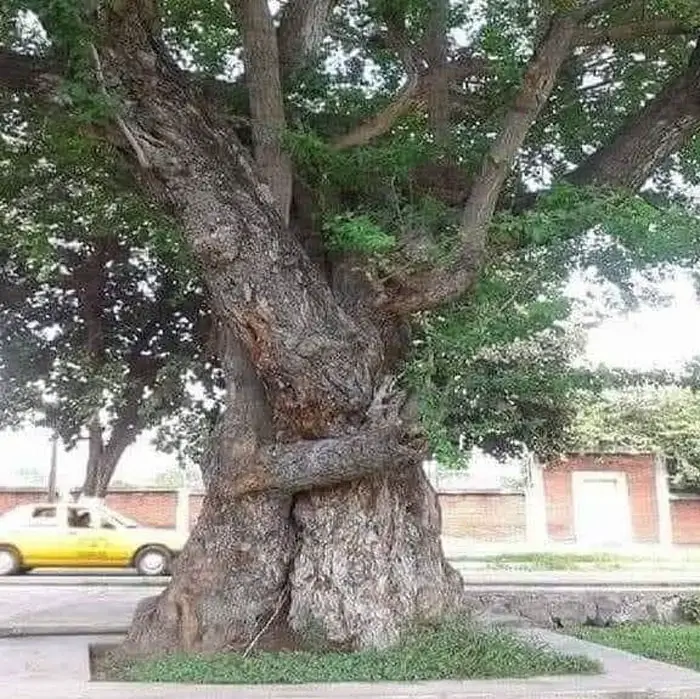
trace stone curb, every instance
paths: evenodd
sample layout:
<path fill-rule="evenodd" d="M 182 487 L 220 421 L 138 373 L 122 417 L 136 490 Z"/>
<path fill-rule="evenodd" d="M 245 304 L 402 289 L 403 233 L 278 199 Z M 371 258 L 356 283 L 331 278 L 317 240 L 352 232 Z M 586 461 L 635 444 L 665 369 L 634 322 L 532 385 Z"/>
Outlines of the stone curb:
<path fill-rule="evenodd" d="M 164 588 L 170 581 L 169 577 L 152 577 L 144 578 L 140 577 L 114 576 L 37 576 L 22 576 L 0 577 L 0 587 L 25 586 L 73 587 L 77 586 L 82 587 L 149 587 Z"/>
<path fill-rule="evenodd" d="M 700 580 L 622 580 L 589 580 L 546 579 L 542 580 L 530 579 L 491 579 L 487 577 L 481 579 L 477 576 L 463 575 L 465 589 L 506 590 L 519 589 L 526 590 L 531 589 L 604 590 L 608 591 L 621 590 L 700 590 Z M 15 576 L 11 577 L 0 577 L 0 587 L 72 587 L 149 588 L 162 589 L 169 584 L 171 578 L 146 578 L 119 576 Z"/>
<path fill-rule="evenodd" d="M 125 636 L 128 631 L 128 626 L 123 624 L 73 624 L 60 623 L 56 624 L 25 624 L 0 627 L 0 638 L 14 638 L 43 637 L 52 636 L 89 636 L 114 635 Z"/>
<path fill-rule="evenodd" d="M 127 696 L 131 699 L 377 699 L 695 699 L 699 696 L 697 686 L 679 685 L 667 688 L 650 688 L 618 685 L 599 688 L 576 686 L 574 681 L 568 688 L 547 686 L 547 682 L 535 680 L 510 683 L 483 681 L 419 683 L 413 686 L 379 683 L 371 685 L 267 685 L 258 687 L 225 685 L 143 685 L 127 683 L 70 682 L 14 682 L 6 688 L 0 678 L 0 690 L 7 688 L 11 696 L 15 699 L 123 699 Z"/>

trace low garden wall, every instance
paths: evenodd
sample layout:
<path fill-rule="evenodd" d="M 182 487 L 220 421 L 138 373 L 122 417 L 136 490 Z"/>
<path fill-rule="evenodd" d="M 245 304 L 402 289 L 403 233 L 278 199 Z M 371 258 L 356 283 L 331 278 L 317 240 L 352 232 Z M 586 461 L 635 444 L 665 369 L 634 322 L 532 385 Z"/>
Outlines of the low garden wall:
<path fill-rule="evenodd" d="M 589 587 L 558 589 L 545 589 L 540 587 L 535 590 L 474 589 L 466 588 L 464 602 L 466 610 L 477 619 L 489 623 L 508 625 L 530 625 L 555 629 L 564 629 L 584 624 L 603 626 L 640 622 L 677 623 L 684 618 L 683 608 L 687 600 L 693 598 L 696 593 L 686 588 L 670 588 L 660 591 L 631 590 Z"/>

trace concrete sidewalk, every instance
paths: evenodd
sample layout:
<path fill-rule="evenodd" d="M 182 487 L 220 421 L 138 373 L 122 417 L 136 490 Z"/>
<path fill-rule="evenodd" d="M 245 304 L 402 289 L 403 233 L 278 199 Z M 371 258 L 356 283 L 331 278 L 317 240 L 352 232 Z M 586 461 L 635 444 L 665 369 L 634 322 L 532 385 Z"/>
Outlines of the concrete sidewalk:
<path fill-rule="evenodd" d="M 93 634 L 100 633 L 125 633 L 132 618 L 136 606 L 141 599 L 156 594 L 159 590 L 152 588 L 111 588 L 25 587 L 0 589 L 0 637 L 24 636 Z"/>
<path fill-rule="evenodd" d="M 403 684 L 393 683 L 315 685 L 252 686 L 143 685 L 88 682 L 87 639 L 9 639 L 0 641 L 0 693 L 13 699 L 125 699 L 190 699 L 194 697 L 204 699 L 484 699 L 572 699 L 584 696 L 588 699 L 697 699 L 700 695 L 700 674 L 545 631 L 530 630 L 526 632 L 531 640 L 546 644 L 562 652 L 585 655 L 599 660 L 605 668 L 605 675 L 585 677 L 553 677 L 528 680 L 451 681 Z"/>

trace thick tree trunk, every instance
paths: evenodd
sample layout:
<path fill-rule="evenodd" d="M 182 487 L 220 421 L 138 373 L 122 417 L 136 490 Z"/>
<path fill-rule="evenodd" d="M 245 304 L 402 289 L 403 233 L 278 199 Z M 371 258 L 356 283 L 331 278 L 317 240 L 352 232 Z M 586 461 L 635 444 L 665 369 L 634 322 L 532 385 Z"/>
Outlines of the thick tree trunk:
<path fill-rule="evenodd" d="M 418 621 L 434 621 L 457 611 L 461 600 L 462 581 L 458 573 L 446 563 L 440 544 L 440 513 L 436 496 L 419 463 L 390 474 L 376 476 L 330 490 L 313 492 L 296 497 L 293 515 L 298 533 L 298 546 L 290 574 L 291 600 L 289 618 L 292 628 L 304 637 L 318 633 L 329 645 L 353 648 L 382 647 L 392 644 L 407 627 Z"/>
<path fill-rule="evenodd" d="M 213 437 L 212 451 L 203 473 L 208 493 L 199 519 L 186 547 L 176 563 L 171 584 L 163 594 L 140 604 L 123 650 L 129 653 L 157 653 L 179 651 L 243 650 L 253 644 L 259 648 L 327 647 L 344 649 L 387 646 L 396 640 L 401 632 L 415 622 L 436 620 L 458 609 L 462 580 L 445 561 L 440 544 L 440 515 L 436 496 L 424 474 L 419 460 L 397 462 L 395 470 L 334 487 L 289 494 L 276 489 L 238 496 L 241 478 L 274 438 L 271 429 L 273 420 L 262 385 L 242 347 L 229 334 L 224 362 L 229 388 L 227 410 Z M 304 442 L 309 448 L 308 462 L 313 464 L 318 442 Z M 271 472 L 289 469 L 285 462 Z"/>
<path fill-rule="evenodd" d="M 268 647 L 274 647 L 269 638 L 286 638 L 284 607 L 288 604 L 288 583 L 294 540 L 290 511 L 291 498 L 265 493 L 233 499 L 210 490 L 205 499 L 201 514 L 187 545 L 175 564 L 171 583 L 159 597 L 147 599 L 138 606 L 124 649 L 130 653 L 157 653 L 179 651 L 217 651 L 245 648 L 272 619 L 269 634 L 260 640 Z"/>
<path fill-rule="evenodd" d="M 136 2 L 109 16 L 101 52 L 105 76 L 131 98 L 122 123 L 126 144 L 141 166 L 137 174 L 152 194 L 172 209 L 199 261 L 224 338 L 223 359 L 229 398 L 204 474 L 208 493 L 201 518 L 176 565 L 170 586 L 159 598 L 140 606 L 125 646 L 131 652 L 244 648 L 266 629 L 259 643 L 294 637 L 297 643 L 322 640 L 334 646 L 357 648 L 390 644 L 408 625 L 452 612 L 461 592 L 460 578 L 446 563 L 441 550 L 439 514 L 435 496 L 420 470 L 424 449 L 404 411 L 405 401 L 392 387 L 387 375 L 396 352 L 386 344 L 386 322 L 370 322 L 368 306 L 348 293 L 336 294 L 283 222 L 231 127 L 206 109 L 181 81 L 181 77 L 152 36 L 148 3 Z"/>
<path fill-rule="evenodd" d="M 171 584 L 161 596 L 143 601 L 137 611 L 124 648 L 129 653 L 146 653 L 242 650 L 254 643 L 256 648 L 323 647 L 349 649 L 390 646 L 413 623 L 437 620 L 459 610 L 462 584 L 458 573 L 446 563 L 440 544 L 440 519 L 437 498 L 418 465 L 395 475 L 371 477 L 343 486 L 291 497 L 268 492 L 235 499 L 210 487 L 197 524 L 186 547 L 176 563 Z"/>
<path fill-rule="evenodd" d="M 174 569 L 172 582 L 160 597 L 148 599 L 139 606 L 125 645 L 127 652 L 145 653 L 241 650 L 253 644 L 260 648 L 322 647 L 347 649 L 386 646 L 396 641 L 403 630 L 420 621 L 435 621 L 458 610 L 461 598 L 461 577 L 445 562 L 440 543 L 440 517 L 435 494 L 418 466 L 390 476 L 376 476 L 333 489 L 308 493 L 294 498 L 269 492 L 236 499 L 209 489 L 199 521 Z"/>

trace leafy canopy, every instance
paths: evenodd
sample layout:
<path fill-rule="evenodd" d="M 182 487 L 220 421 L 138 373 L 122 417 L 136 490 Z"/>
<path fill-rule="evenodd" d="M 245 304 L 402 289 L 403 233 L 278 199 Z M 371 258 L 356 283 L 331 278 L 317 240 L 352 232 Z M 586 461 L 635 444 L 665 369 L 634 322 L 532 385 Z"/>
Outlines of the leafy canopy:
<path fill-rule="evenodd" d="M 206 297 L 176 229 L 134 190 L 116 152 L 94 139 L 94 127 L 119 112 L 119 94 L 104 96 L 89 49 L 92 30 L 81 4 L 70 0 L 8 0 L 0 17 L 0 42 L 8 48 L 67 60 L 62 109 L 44 112 L 22 93 L 3 94 L 0 190 L 0 259 L 8 288 L 0 299 L 3 425 L 33 413 L 48 416 L 47 394 L 53 396 L 51 419 L 70 444 L 97 410 L 113 423 L 127 390 L 133 354 L 158 367 L 140 393 L 138 414 L 144 425 L 168 424 L 159 444 L 171 449 L 206 430 L 198 409 L 214 400 L 215 367 L 201 322 L 207 317 Z M 519 153 L 490 229 L 487 265 L 473 296 L 415 319 L 413 350 L 403 378 L 420 395 L 422 415 L 436 450 L 447 458 L 459 438 L 498 454 L 512 453 L 524 444 L 543 453 L 561 448 L 574 413 L 571 402 L 580 390 L 603 386 L 600 376 L 574 367 L 581 340 L 568 321 L 572 307 L 563 290 L 572 270 L 583 270 L 618 287 L 627 306 L 636 303 L 632 280 L 638 274 L 658 275 L 676 265 L 695 270 L 700 252 L 700 225 L 686 187 L 700 185 L 700 138 L 695 138 L 661 169 L 643 195 L 574 185 L 564 179 L 687 65 L 693 46 L 687 34 L 674 32 L 578 47 L 565 65 L 552 96 Z M 333 142 L 392 102 L 405 77 L 401 57 L 386 36 L 399 17 L 409 46 L 422 43 L 433 4 L 427 0 L 344 0 L 337 3 L 329 32 L 317 56 L 286 80 L 287 131 L 285 141 L 299 180 L 310 193 L 313 225 L 322 235 L 323 255 L 332 261 L 350 256 L 374 284 L 430 266 L 453 255 L 459 230 L 460 208 L 519 84 L 548 10 L 569 7 L 569 0 L 486 0 L 480 3 L 451 2 L 448 23 L 451 52 L 490 62 L 489 69 L 451 86 L 448 140 L 435 139 L 425 114 L 410 110 L 379 138 L 354 148 L 338 149 Z M 205 86 L 216 78 L 223 107 L 240 126 L 241 139 L 250 142 L 247 99 L 242 74 L 240 31 L 227 3 L 216 0 L 163 0 L 163 32 L 174 59 Z M 693 0 L 648 0 L 612 3 L 603 20 L 612 26 L 670 18 L 697 27 L 700 11 Z M 101 351 L 90 351 L 82 289 L 95 281 L 95 271 L 77 277 L 101 254 Z M 187 380 L 204 381 L 207 400 L 191 405 Z M 172 419 L 184 405 L 182 421 Z"/>

